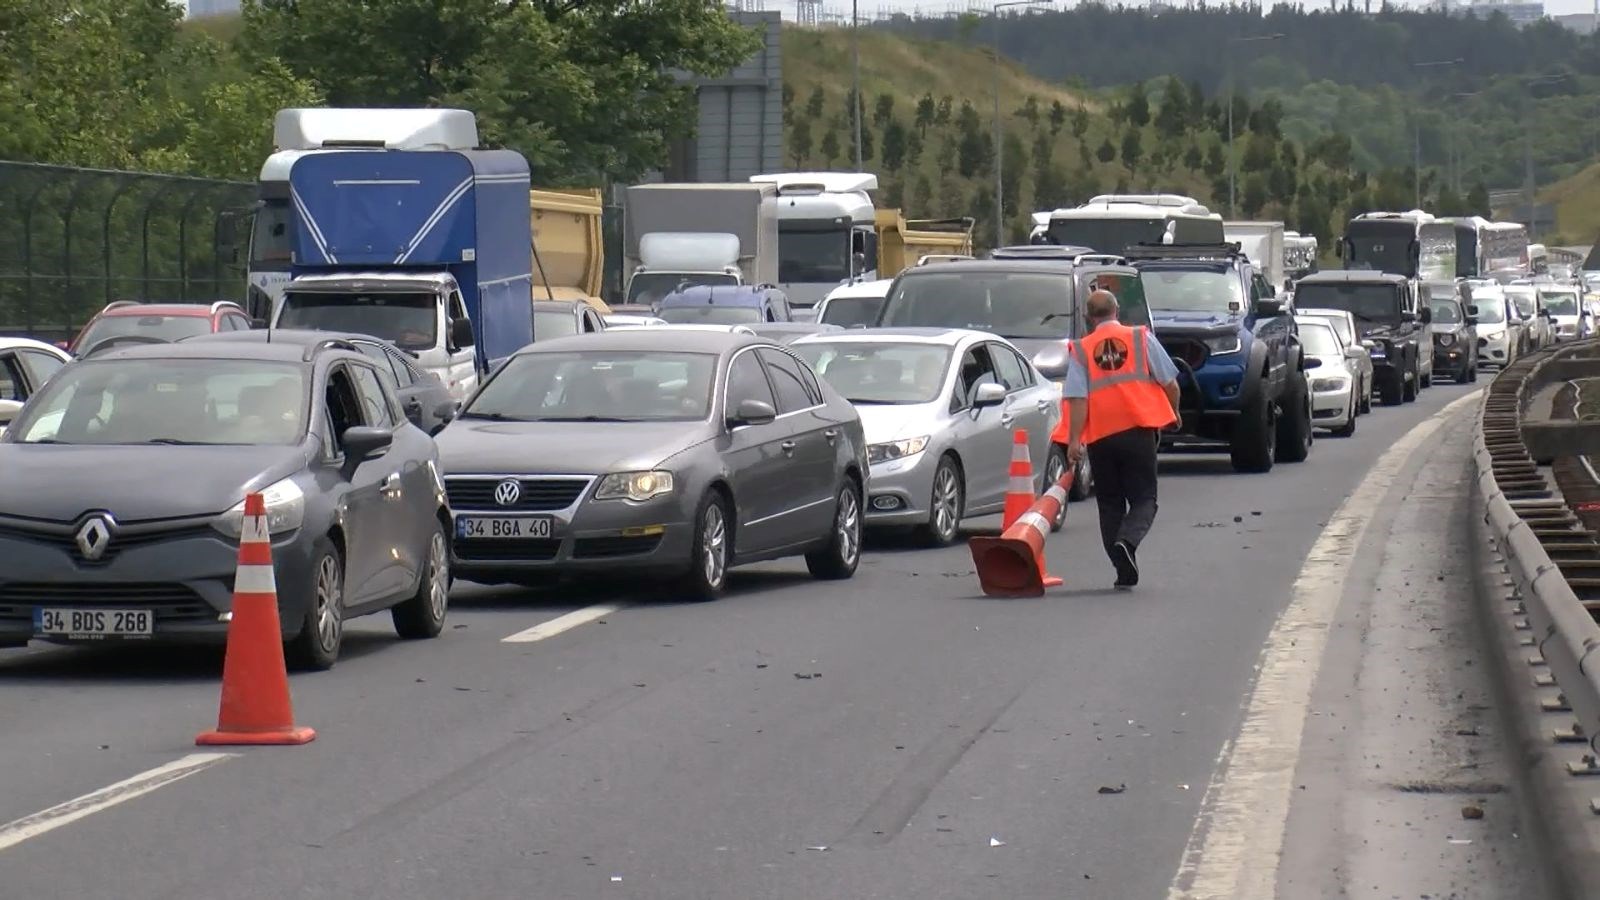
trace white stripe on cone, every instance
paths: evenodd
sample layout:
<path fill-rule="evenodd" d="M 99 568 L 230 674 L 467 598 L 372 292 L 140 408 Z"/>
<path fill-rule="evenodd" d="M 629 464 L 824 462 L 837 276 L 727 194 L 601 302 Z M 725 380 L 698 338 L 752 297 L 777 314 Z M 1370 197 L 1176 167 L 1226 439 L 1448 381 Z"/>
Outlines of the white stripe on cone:
<path fill-rule="evenodd" d="M 267 531 L 265 516 L 246 516 L 243 521 L 242 526 L 241 543 L 270 543 L 270 538 Z"/>
<path fill-rule="evenodd" d="M 1009 490 L 1012 493 L 1018 493 L 1033 494 L 1033 486 L 1032 479 L 1026 476 L 1011 476 Z"/>
<path fill-rule="evenodd" d="M 261 594 L 275 594 L 275 583 L 273 567 L 269 565 L 240 565 L 237 569 L 234 589 L 236 593 Z"/>
<path fill-rule="evenodd" d="M 1043 535 L 1048 532 L 1050 525 L 1049 521 L 1042 515 L 1034 511 L 1030 511 L 1018 518 L 1018 524 L 1026 524 L 1033 527 Z"/>
<path fill-rule="evenodd" d="M 1030 461 L 1028 446 L 1026 443 L 1017 444 L 1013 443 L 1013 450 L 1012 461 Z"/>
<path fill-rule="evenodd" d="M 1066 499 L 1066 491 L 1062 489 L 1060 485 L 1058 484 L 1053 486 L 1047 491 L 1045 496 L 1054 500 L 1059 504 L 1064 504 Z"/>

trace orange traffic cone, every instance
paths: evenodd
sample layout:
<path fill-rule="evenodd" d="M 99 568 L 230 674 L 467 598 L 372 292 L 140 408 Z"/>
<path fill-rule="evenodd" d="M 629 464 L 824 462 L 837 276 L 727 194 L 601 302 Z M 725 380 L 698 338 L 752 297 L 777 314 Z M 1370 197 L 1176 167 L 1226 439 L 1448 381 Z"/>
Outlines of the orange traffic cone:
<path fill-rule="evenodd" d="M 316 737 L 311 727 L 295 727 L 287 678 L 269 535 L 266 527 L 264 499 L 258 492 L 246 496 L 231 618 L 227 635 L 218 729 L 197 735 L 197 745 L 300 745 Z"/>
<path fill-rule="evenodd" d="M 1010 528 L 1025 513 L 1035 500 L 1032 469 L 1026 429 L 1017 429 L 1014 433 L 1013 451 L 1009 467 L 1009 486 L 1005 497 L 1002 522 L 1002 531 Z"/>
<path fill-rule="evenodd" d="M 1062 584 L 1062 579 L 1047 573 L 1044 549 L 1051 523 L 1065 503 L 1072 477 L 1069 471 L 999 537 L 974 536 L 968 541 L 982 589 L 986 595 L 998 597 L 1042 597 L 1045 588 Z"/>

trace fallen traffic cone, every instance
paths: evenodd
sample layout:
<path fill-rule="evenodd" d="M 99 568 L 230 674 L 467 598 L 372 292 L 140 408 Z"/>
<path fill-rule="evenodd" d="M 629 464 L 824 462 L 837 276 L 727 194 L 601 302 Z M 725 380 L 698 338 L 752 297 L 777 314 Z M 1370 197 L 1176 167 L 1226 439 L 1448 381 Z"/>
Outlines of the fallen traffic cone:
<path fill-rule="evenodd" d="M 975 536 L 969 539 L 969 546 L 982 589 L 986 595 L 996 597 L 1042 597 L 1045 588 L 1062 584 L 1062 579 L 1049 574 L 1046 569 L 1044 547 L 1052 522 L 1065 504 L 1072 479 L 1070 470 L 999 537 Z"/>
<path fill-rule="evenodd" d="M 316 737 L 312 728 L 295 726 L 288 683 L 269 538 L 266 525 L 264 499 L 258 492 L 246 496 L 231 616 L 227 635 L 218 729 L 197 735 L 197 745 L 300 745 Z"/>
<path fill-rule="evenodd" d="M 1001 531 L 1008 529 L 1025 513 L 1035 500 L 1032 468 L 1027 439 L 1026 429 L 1017 429 L 1014 433 L 1014 440 L 1011 460 L 1009 466 L 1009 486 L 1005 496 Z"/>

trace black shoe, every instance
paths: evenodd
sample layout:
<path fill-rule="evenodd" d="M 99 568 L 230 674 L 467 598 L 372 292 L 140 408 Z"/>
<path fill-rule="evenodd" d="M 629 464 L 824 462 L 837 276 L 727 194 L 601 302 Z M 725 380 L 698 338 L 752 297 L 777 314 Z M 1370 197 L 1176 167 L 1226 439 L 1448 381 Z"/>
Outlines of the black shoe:
<path fill-rule="evenodd" d="M 1117 572 L 1117 579 L 1114 586 L 1118 588 L 1130 588 L 1137 585 L 1139 576 L 1133 548 L 1127 541 L 1119 540 L 1114 543 L 1110 550 L 1110 557 Z"/>

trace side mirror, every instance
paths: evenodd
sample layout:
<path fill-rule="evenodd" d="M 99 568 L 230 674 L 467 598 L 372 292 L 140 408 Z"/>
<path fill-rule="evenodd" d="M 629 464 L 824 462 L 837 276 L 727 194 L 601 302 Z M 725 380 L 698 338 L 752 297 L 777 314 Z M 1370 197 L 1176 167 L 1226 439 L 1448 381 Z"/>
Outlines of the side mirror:
<path fill-rule="evenodd" d="M 1006 396 L 1005 386 L 991 382 L 986 382 L 977 386 L 973 400 L 973 407 L 982 408 L 1002 404 Z"/>
<path fill-rule="evenodd" d="M 1254 305 L 1254 314 L 1258 317 L 1273 317 L 1283 314 L 1283 302 L 1277 299 L 1269 298 L 1264 298 L 1256 301 Z"/>
<path fill-rule="evenodd" d="M 1465 315 L 1470 319 L 1472 324 L 1475 324 L 1476 318 L 1480 315 L 1477 305 L 1468 305 L 1465 309 Z"/>
<path fill-rule="evenodd" d="M 1465 323 L 1470 326 L 1476 326 L 1479 321 L 1478 316 L 1469 314 L 1464 319 Z"/>
<path fill-rule="evenodd" d="M 1364 354 L 1364 348 L 1355 346 L 1349 346 L 1345 348 L 1344 355 L 1347 358 L 1354 359 L 1358 359 Z"/>
<path fill-rule="evenodd" d="M 473 346 L 475 342 L 475 334 L 472 322 L 465 318 L 450 320 L 448 336 L 453 349 L 461 349 Z"/>
<path fill-rule="evenodd" d="M 1432 320 L 1431 308 L 1424 306 L 1419 313 L 1421 324 L 1430 324 Z"/>
<path fill-rule="evenodd" d="M 1068 348 L 1064 345 L 1049 347 L 1036 353 L 1031 361 L 1036 369 L 1047 379 L 1052 381 L 1064 379 L 1067 373 L 1069 363 L 1068 354 Z"/>
<path fill-rule="evenodd" d="M 341 440 L 347 455 L 353 462 L 359 463 L 380 455 L 392 445 L 393 433 L 391 429 L 365 426 L 354 426 L 344 430 Z"/>
<path fill-rule="evenodd" d="M 1314 357 L 1308 357 L 1304 359 L 1304 368 L 1308 370 L 1318 368 L 1322 366 L 1323 362 L 1320 358 Z"/>
<path fill-rule="evenodd" d="M 776 417 L 776 411 L 772 405 L 762 401 L 751 399 L 741 401 L 733 414 L 728 417 L 728 427 L 737 427 L 768 424 L 774 421 Z"/>
<path fill-rule="evenodd" d="M 1418 313 L 1407 310 L 1401 312 L 1400 317 L 1401 321 L 1405 323 L 1415 323 L 1418 319 Z"/>
<path fill-rule="evenodd" d="M 0 425 L 9 425 L 23 406 L 23 402 L 12 400 L 0 400 Z"/>
<path fill-rule="evenodd" d="M 455 419 L 459 413 L 461 405 L 459 401 L 444 401 L 437 405 L 433 413 L 442 423 L 447 424 Z"/>

